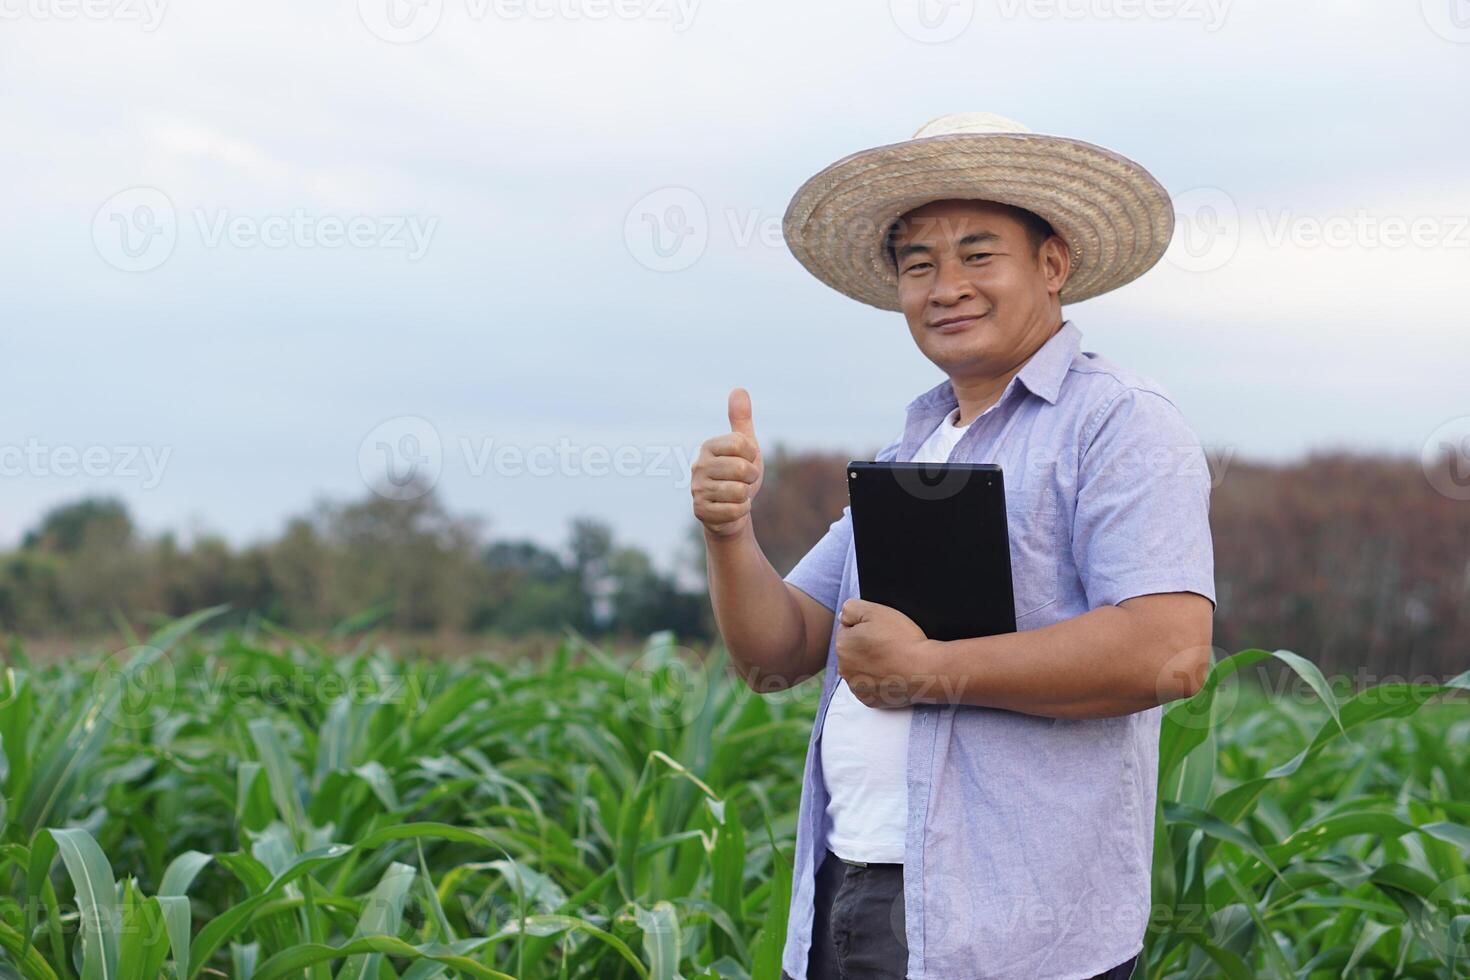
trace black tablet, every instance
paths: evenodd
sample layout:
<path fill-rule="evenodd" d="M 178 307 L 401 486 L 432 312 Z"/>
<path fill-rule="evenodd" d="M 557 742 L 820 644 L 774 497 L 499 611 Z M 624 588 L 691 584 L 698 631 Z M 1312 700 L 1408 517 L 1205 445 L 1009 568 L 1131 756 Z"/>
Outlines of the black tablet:
<path fill-rule="evenodd" d="M 954 640 L 1016 631 L 1003 474 L 996 464 L 853 461 L 848 464 L 848 483 L 860 598 L 896 608 L 911 618 L 931 640 Z"/>

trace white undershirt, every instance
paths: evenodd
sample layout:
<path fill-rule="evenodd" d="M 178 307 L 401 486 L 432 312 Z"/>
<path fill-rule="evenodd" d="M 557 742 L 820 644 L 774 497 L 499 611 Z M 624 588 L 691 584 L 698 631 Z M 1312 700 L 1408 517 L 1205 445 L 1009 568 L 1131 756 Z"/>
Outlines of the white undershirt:
<path fill-rule="evenodd" d="M 829 800 L 826 810 L 828 847 L 842 858 L 868 862 L 903 863 L 907 821 L 907 757 L 912 708 L 871 708 L 857 699 L 844 679 L 839 678 L 826 714 L 820 738 L 821 764 Z M 969 426 L 956 427 L 958 408 L 942 421 L 914 454 L 914 462 L 945 462 Z"/>

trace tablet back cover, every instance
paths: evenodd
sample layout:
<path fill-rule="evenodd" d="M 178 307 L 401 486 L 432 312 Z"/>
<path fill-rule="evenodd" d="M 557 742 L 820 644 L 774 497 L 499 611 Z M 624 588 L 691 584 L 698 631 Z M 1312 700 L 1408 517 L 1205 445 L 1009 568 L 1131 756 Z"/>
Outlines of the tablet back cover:
<path fill-rule="evenodd" d="M 911 618 L 931 640 L 952 640 L 1016 631 L 1002 468 L 994 464 L 851 461 L 848 465 L 848 483 L 861 598 L 898 609 Z"/>

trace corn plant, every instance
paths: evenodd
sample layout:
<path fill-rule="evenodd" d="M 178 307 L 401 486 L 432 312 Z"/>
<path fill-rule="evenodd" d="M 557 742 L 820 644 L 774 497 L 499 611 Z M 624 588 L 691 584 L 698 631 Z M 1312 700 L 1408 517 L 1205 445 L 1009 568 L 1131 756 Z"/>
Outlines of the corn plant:
<path fill-rule="evenodd" d="M 1367 688 L 1341 701 L 1312 663 L 1290 652 L 1251 649 L 1218 662 L 1198 695 L 1167 710 L 1161 731 L 1159 810 L 1155 819 L 1154 918 L 1148 936 L 1147 975 L 1151 977 L 1446 977 L 1470 975 L 1470 828 L 1470 714 L 1465 711 L 1470 672 L 1442 684 L 1389 683 Z M 1295 673 L 1314 698 L 1265 698 L 1257 688 L 1230 686 L 1236 674 L 1271 657 Z"/>
<path fill-rule="evenodd" d="M 12 644 L 1 697 L 0 978 L 399 978 L 467 977 L 775 980 L 780 975 L 800 780 L 818 682 L 762 698 L 734 679 L 721 650 L 687 651 L 659 633 L 639 649 L 607 651 L 573 633 L 541 661 L 485 654 L 455 659 L 388 651 L 371 636 L 304 638 L 263 623 L 205 634 L 212 609 L 163 626 L 119 655 L 34 665 Z M 1247 650 L 1218 663 L 1200 694 L 1167 710 L 1161 735 L 1153 919 L 1140 976 L 1452 976 L 1465 973 L 1470 803 L 1464 676 L 1442 685 L 1384 684 L 1341 698 L 1310 663 L 1290 653 Z M 1311 696 L 1275 698 L 1238 679 L 1268 659 L 1293 672 Z"/>

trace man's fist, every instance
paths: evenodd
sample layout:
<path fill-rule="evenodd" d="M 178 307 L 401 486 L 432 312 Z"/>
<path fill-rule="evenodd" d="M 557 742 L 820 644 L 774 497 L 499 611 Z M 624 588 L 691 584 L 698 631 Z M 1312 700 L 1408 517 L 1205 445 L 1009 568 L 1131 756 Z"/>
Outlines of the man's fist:
<path fill-rule="evenodd" d="M 695 516 L 710 534 L 721 537 L 732 536 L 744 531 L 750 520 L 751 504 L 763 480 L 763 461 L 753 426 L 750 396 L 742 387 L 731 390 L 728 401 L 728 416 L 731 432 L 704 441 L 691 468 L 691 489 Z"/>
<path fill-rule="evenodd" d="M 924 652 L 932 646 L 919 626 L 899 610 L 873 602 L 849 597 L 838 611 L 835 643 L 838 671 L 858 700 L 869 707 L 905 707 L 916 703 L 932 685 L 936 675 L 930 668 Z"/>

